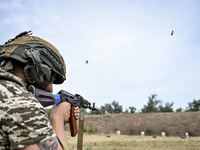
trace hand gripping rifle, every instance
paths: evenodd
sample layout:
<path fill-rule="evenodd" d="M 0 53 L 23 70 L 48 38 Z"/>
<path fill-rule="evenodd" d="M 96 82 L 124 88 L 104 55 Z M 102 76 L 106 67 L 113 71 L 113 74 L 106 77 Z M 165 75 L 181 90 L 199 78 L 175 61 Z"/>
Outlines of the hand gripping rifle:
<path fill-rule="evenodd" d="M 74 111 L 75 107 L 83 108 L 87 108 L 91 110 L 96 110 L 95 105 L 95 103 L 94 102 L 92 107 L 90 102 L 89 102 L 80 95 L 76 94 L 74 95 L 66 91 L 62 90 L 57 93 L 59 94 L 53 94 L 50 92 L 48 92 L 39 88 L 37 88 L 32 85 L 31 84 L 28 88 L 28 91 L 32 92 L 35 96 L 38 101 L 45 107 L 52 105 L 56 105 L 63 102 L 68 102 L 71 104 L 71 108 L 69 121 L 71 134 L 72 137 L 76 136 L 77 132 L 78 132 L 77 127 L 76 118 L 75 120 Z"/>

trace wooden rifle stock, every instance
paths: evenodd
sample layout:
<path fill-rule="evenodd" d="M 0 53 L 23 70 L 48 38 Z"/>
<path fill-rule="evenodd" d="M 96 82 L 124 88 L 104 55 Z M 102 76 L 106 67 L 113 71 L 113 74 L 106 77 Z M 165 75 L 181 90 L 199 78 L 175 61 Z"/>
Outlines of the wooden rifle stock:
<path fill-rule="evenodd" d="M 77 133 L 78 132 L 76 119 L 74 114 L 75 106 L 72 106 L 70 113 L 69 123 L 70 127 L 71 135 L 73 137 L 75 137 Z"/>

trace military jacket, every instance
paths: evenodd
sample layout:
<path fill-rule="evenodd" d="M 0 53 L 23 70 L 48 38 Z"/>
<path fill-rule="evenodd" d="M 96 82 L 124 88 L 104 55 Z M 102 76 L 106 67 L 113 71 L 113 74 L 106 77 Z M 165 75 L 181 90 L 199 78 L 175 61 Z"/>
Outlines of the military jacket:
<path fill-rule="evenodd" d="M 26 88 L 26 83 L 20 78 L 10 73 L 0 69 L 0 150 L 14 149 L 18 149 L 29 145 L 38 143 L 49 139 L 56 136 L 51 126 L 49 121 L 45 110 L 39 102 L 32 93 L 28 92 Z"/>

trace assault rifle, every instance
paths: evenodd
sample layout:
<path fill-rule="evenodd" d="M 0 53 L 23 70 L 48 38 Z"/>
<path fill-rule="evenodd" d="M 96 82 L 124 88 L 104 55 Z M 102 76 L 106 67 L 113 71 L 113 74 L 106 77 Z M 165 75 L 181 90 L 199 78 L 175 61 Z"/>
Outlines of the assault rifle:
<path fill-rule="evenodd" d="M 56 105 L 63 102 L 69 102 L 71 105 L 71 109 L 69 121 L 71 134 L 72 137 L 76 136 L 77 133 L 77 131 L 78 133 L 76 120 L 74 116 L 74 111 L 75 107 L 83 108 L 87 108 L 91 110 L 96 110 L 95 105 L 95 103 L 94 102 L 92 107 L 90 102 L 89 102 L 81 96 L 82 95 L 76 94 L 74 95 L 66 91 L 62 90 L 57 93 L 59 94 L 53 94 L 50 92 L 48 92 L 39 88 L 37 88 L 32 85 L 31 84 L 28 88 L 28 91 L 32 92 L 35 96 L 38 101 L 45 107 L 52 105 Z"/>

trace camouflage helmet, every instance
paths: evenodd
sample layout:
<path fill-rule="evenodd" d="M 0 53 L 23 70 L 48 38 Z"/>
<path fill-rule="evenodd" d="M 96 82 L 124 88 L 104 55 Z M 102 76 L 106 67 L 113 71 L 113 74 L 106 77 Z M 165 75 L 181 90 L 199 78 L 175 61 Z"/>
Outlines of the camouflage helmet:
<path fill-rule="evenodd" d="M 53 45 L 46 41 L 40 38 L 35 36 L 31 36 L 31 31 L 26 31 L 21 33 L 14 38 L 10 40 L 0 47 L 0 61 L 9 59 L 19 61 L 25 64 L 24 71 L 25 76 L 27 81 L 29 84 L 33 84 L 40 85 L 45 82 L 49 82 L 53 75 L 55 75 L 56 80 L 55 78 L 54 84 L 59 84 L 63 83 L 66 78 L 66 67 L 63 58 L 59 52 Z"/>

